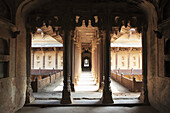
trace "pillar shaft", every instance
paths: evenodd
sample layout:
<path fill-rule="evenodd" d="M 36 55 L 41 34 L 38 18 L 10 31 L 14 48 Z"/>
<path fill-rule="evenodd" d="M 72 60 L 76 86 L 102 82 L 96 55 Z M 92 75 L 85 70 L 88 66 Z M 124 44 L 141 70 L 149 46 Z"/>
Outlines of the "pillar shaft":
<path fill-rule="evenodd" d="M 43 60 L 43 69 L 45 69 L 45 52 L 42 48 Z"/>
<path fill-rule="evenodd" d="M 115 60 L 116 64 L 115 69 L 117 72 L 118 66 L 118 52 L 116 50 L 116 52 L 115 56 L 116 54 L 115 58 L 116 62 Z"/>
<path fill-rule="evenodd" d="M 32 69 L 34 69 L 34 50 L 32 50 Z"/>
<path fill-rule="evenodd" d="M 98 65 L 98 79 L 97 83 L 99 87 L 100 81 L 100 44 L 98 44 L 98 52 L 97 50 L 98 62 L 97 60 L 98 64 L 97 67 Z"/>
<path fill-rule="evenodd" d="M 63 60 L 64 64 L 63 67 L 64 79 L 63 83 L 64 83 L 62 94 L 62 97 L 61 104 L 70 104 L 72 103 L 71 92 L 70 84 L 71 70 L 71 42 L 70 31 L 66 29 L 65 29 L 64 33 L 63 48 L 64 46 L 63 56 Z"/>
<path fill-rule="evenodd" d="M 76 58 L 75 63 L 75 70 L 74 68 L 75 72 L 76 80 L 79 80 L 77 79 L 78 73 L 78 59 L 77 61 L 78 57 L 78 53 L 77 49 L 78 49 L 76 45 L 75 47 L 75 60 Z"/>
<path fill-rule="evenodd" d="M 129 50 L 128 59 L 128 68 L 129 70 L 131 66 L 130 65 L 130 55 L 131 55 Z"/>
<path fill-rule="evenodd" d="M 103 39 L 101 39 L 100 47 L 101 45 L 100 50 L 100 80 L 99 89 L 102 90 L 103 88 L 103 72 L 104 74 L 103 70 L 103 66 L 104 62 L 103 57 Z"/>
<path fill-rule="evenodd" d="M 71 44 L 72 48 L 71 46 L 72 51 L 71 58 L 71 91 L 75 92 L 73 91 L 75 91 L 74 86 L 74 82 L 75 72 L 74 70 L 75 66 L 75 61 L 74 63 L 75 59 L 75 51 L 74 44 L 74 40 L 71 40 Z"/>
<path fill-rule="evenodd" d="M 56 54 L 55 52 L 56 57 L 55 68 L 58 69 L 58 52 L 59 51 L 55 50 Z"/>
<path fill-rule="evenodd" d="M 26 65 L 27 63 L 26 67 L 27 65 L 26 70 L 27 68 L 26 72 L 27 76 L 26 75 L 27 79 L 27 83 L 26 96 L 26 103 L 30 103 L 34 101 L 35 99 L 33 95 L 33 91 L 31 85 L 31 37 L 30 32 L 27 31 L 27 36 L 26 41 L 28 45 L 26 48 Z M 32 60 L 34 58 L 33 56 Z M 33 53 L 34 55 L 34 50 Z"/>
<path fill-rule="evenodd" d="M 104 82 L 103 97 L 103 103 L 113 103 L 112 94 L 111 88 L 110 85 L 111 82 L 110 77 L 111 66 L 110 63 L 110 35 L 109 30 L 106 30 L 106 36 L 104 42 L 104 47 L 105 45 L 104 50 L 105 57 L 104 68 L 104 73 L 105 77 Z"/>
<path fill-rule="evenodd" d="M 142 34 L 142 69 L 143 79 L 144 85 L 143 83 L 142 91 L 140 96 L 140 100 L 147 104 L 148 102 L 149 104 L 148 95 L 147 80 L 147 34 L 145 26 Z"/>
<path fill-rule="evenodd" d="M 79 77 L 80 75 L 82 70 L 81 69 L 81 46 L 80 44 L 79 53 Z"/>

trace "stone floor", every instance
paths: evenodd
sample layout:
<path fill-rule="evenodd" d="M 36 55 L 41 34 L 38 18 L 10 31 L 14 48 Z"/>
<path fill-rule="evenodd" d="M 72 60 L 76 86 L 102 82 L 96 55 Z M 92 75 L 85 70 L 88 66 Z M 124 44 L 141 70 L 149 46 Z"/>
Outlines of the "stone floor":
<path fill-rule="evenodd" d="M 98 89 L 96 85 L 95 86 L 94 78 L 89 74 L 91 73 L 83 73 L 77 86 L 75 86 L 76 92 L 72 92 L 71 94 L 73 99 L 73 103 L 69 105 L 64 105 L 60 104 L 60 101 L 62 97 L 62 93 L 63 83 L 62 84 L 63 79 L 59 78 L 55 83 L 48 86 L 44 88 L 38 93 L 34 93 L 34 95 L 36 99 L 32 104 L 28 105 L 27 105 L 20 110 L 15 113 L 160 113 L 150 106 L 147 106 L 141 103 L 138 98 L 140 94 L 141 93 L 133 93 L 131 92 L 120 84 L 111 79 L 111 83 L 112 95 L 114 102 L 114 104 L 108 104 L 110 105 L 102 104 L 102 101 L 101 103 L 102 92 L 97 92 L 96 90 Z M 84 88 L 86 89 L 81 89 Z"/>
<path fill-rule="evenodd" d="M 83 72 L 79 79 L 78 84 L 75 88 L 76 92 L 72 92 L 73 101 L 74 100 L 86 99 L 89 100 L 99 100 L 102 96 L 102 92 L 97 92 L 98 88 L 99 87 L 95 85 L 94 77 L 92 76 L 91 72 Z M 36 100 L 41 100 L 41 101 L 46 99 L 47 100 L 58 99 L 59 101 L 62 97 L 63 82 L 63 78 L 59 78 L 55 83 L 48 86 L 40 90 L 39 93 L 34 93 L 34 95 L 36 98 Z M 114 100 L 128 100 L 130 99 L 136 102 L 137 102 L 138 98 L 140 95 L 140 93 L 135 93 L 131 92 L 126 88 L 112 79 L 111 80 L 111 85 L 112 95 Z"/>
<path fill-rule="evenodd" d="M 101 99 L 102 95 L 102 92 L 98 92 L 98 87 L 95 82 L 94 79 L 94 78 L 90 72 L 83 72 L 79 79 L 78 83 L 75 87 L 75 92 L 72 92 L 71 95 L 73 99 L 73 103 L 71 104 L 78 105 L 89 105 L 87 104 L 94 105 L 102 105 Z M 39 93 L 34 93 L 34 97 L 37 99 L 30 105 L 40 105 L 38 104 L 45 105 L 56 105 L 58 106 L 62 97 L 63 82 L 63 78 L 59 78 L 54 84 L 50 84 L 50 85 L 40 90 Z M 135 93 L 131 92 L 123 86 L 120 84 L 111 79 L 111 83 L 112 95 L 114 101 L 114 105 L 117 104 L 142 104 L 139 100 L 138 98 L 140 94 L 141 93 Z"/>
<path fill-rule="evenodd" d="M 72 107 L 73 106 L 69 107 L 49 107 L 45 108 L 33 107 L 24 107 L 20 110 L 15 113 L 159 113 L 159 112 L 150 106 L 143 106 L 127 107 L 118 106 L 114 107 L 110 106 L 105 106 L 101 107 L 97 106 L 85 107 L 76 106 Z"/>

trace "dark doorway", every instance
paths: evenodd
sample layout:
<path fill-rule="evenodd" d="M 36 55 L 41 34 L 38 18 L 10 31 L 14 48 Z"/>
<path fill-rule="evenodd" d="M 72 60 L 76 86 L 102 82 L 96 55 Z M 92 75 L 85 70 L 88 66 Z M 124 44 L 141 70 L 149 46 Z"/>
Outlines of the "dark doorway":
<path fill-rule="evenodd" d="M 87 50 L 85 50 L 82 54 L 82 71 L 91 71 L 91 53 Z"/>

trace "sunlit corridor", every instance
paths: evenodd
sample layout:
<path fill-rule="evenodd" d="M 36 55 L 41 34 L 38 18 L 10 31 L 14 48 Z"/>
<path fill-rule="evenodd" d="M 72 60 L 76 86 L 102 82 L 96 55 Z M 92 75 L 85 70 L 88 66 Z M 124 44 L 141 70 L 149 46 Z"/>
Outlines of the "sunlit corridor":
<path fill-rule="evenodd" d="M 91 72 L 82 72 L 82 74 L 80 76 L 79 81 L 78 81 L 76 86 L 75 87 L 75 91 L 97 91 L 98 90 L 98 86 L 96 84 L 94 77 L 93 77 Z"/>
<path fill-rule="evenodd" d="M 97 86 L 94 78 L 91 73 L 92 72 L 82 72 L 81 76 L 80 76 L 79 80 L 75 86 L 75 92 L 72 92 L 72 95 L 73 99 L 76 98 L 85 98 L 96 99 L 100 99 L 102 95 L 102 92 L 98 92 L 98 86 Z M 37 93 L 34 93 L 35 98 L 61 98 L 61 93 L 63 89 L 63 79 L 62 76 L 59 80 L 52 84 L 42 89 Z M 137 99 L 139 97 L 140 93 L 131 92 L 126 88 L 112 79 L 111 80 L 111 85 L 112 95 L 113 99 L 126 98 Z"/>
<path fill-rule="evenodd" d="M 92 72 L 82 72 L 82 74 L 81 74 L 76 86 L 75 85 L 75 89 L 76 93 L 78 91 L 97 91 L 98 90 L 98 86 L 97 86 L 94 78 L 91 73 Z M 55 83 L 56 87 L 55 85 L 55 89 L 53 85 L 53 87 L 53 89 L 50 88 L 52 87 L 52 86 L 47 87 L 42 90 L 47 91 L 49 91 L 49 92 L 54 91 L 62 91 L 63 89 L 63 83 L 61 80 L 60 83 Z M 51 90 L 51 91 L 48 90 L 51 89 Z"/>

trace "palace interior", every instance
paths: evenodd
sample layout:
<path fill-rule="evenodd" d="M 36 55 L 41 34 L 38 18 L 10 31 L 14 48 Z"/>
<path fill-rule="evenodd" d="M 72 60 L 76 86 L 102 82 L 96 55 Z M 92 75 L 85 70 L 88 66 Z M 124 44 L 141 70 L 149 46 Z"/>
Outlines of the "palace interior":
<path fill-rule="evenodd" d="M 83 113 L 87 112 L 94 113 L 102 112 L 133 113 L 141 113 L 142 111 L 146 113 L 170 113 L 170 22 L 170 0 L 11 0 L 1 0 L 0 3 L 0 113 L 48 113 L 56 112 L 61 113 L 66 112 Z"/>

